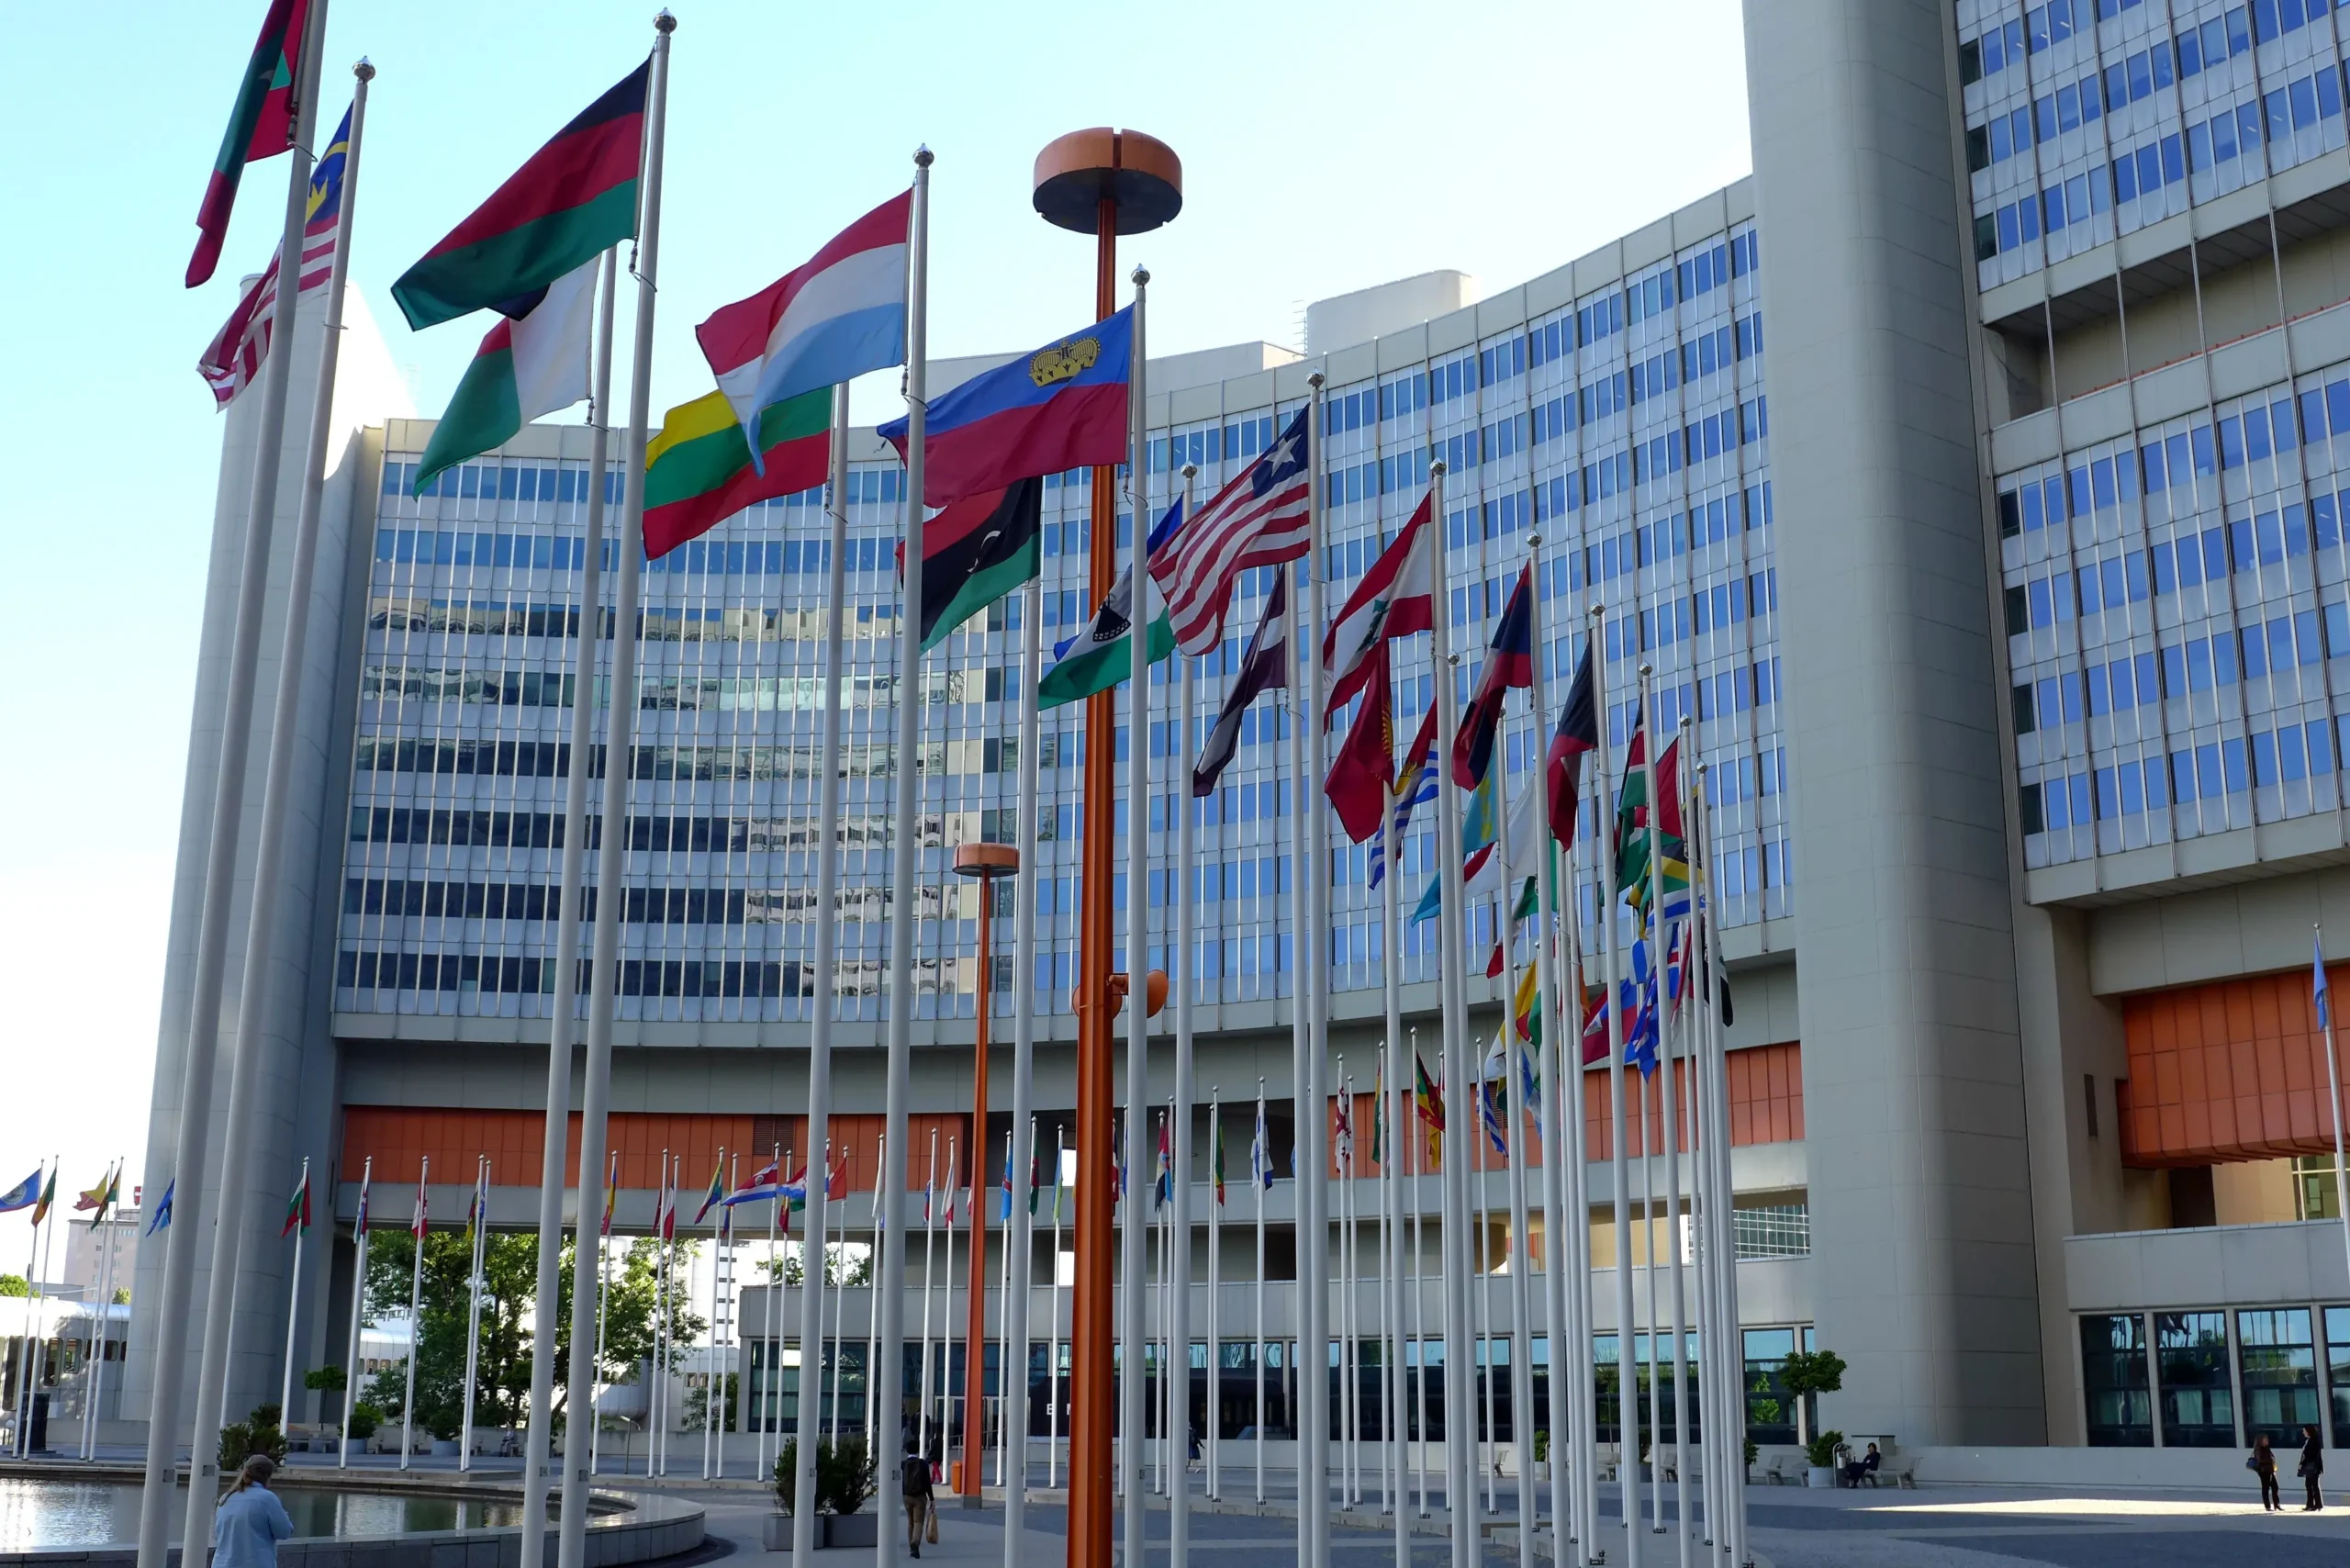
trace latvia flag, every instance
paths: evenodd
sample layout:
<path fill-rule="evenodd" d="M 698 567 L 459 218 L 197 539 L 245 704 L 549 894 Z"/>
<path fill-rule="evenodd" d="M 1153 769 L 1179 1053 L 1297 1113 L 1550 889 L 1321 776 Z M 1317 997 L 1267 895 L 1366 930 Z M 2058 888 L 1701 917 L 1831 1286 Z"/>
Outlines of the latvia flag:
<path fill-rule="evenodd" d="M 618 241 L 635 236 L 649 59 L 571 121 L 394 284 L 391 291 L 413 330 L 421 330 L 487 307 L 512 319 L 528 315 L 548 287 Z"/>

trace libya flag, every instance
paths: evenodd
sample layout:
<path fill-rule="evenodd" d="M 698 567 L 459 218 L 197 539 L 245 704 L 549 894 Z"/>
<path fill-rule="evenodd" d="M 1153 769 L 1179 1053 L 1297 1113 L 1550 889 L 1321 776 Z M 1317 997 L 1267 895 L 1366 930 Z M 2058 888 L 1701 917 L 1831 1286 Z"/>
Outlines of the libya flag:
<path fill-rule="evenodd" d="M 955 501 L 923 525 L 922 650 L 927 653 L 965 621 L 1040 572 L 1042 477 L 1029 477 L 1000 490 L 984 492 Z"/>
<path fill-rule="evenodd" d="M 1038 684 L 1037 700 L 1040 710 L 1064 705 L 1112 689 L 1130 678 L 1132 670 L 1128 635 L 1134 616 L 1134 572 L 1129 565 L 1081 633 L 1055 645 L 1056 662 Z M 1147 660 L 1153 664 L 1170 655 L 1175 645 L 1171 624 L 1155 583 L 1146 576 L 1145 600 L 1151 612 L 1147 623 Z M 1154 528 L 1146 543 L 1146 557 L 1158 553 L 1182 525 L 1182 509 L 1180 499 Z"/>
<path fill-rule="evenodd" d="M 513 319 L 527 315 L 547 287 L 617 242 L 635 236 L 644 114 L 650 70 L 649 59 L 571 121 L 394 284 L 391 291 L 413 330 L 420 330 L 487 307 Z"/>
<path fill-rule="evenodd" d="M 530 311 L 515 319 L 500 319 L 485 338 L 426 446 L 413 488 L 421 495 L 442 472 L 507 442 L 531 420 L 571 406 L 588 396 L 589 353 L 598 259 L 594 258 L 551 286 Z"/>
<path fill-rule="evenodd" d="M 660 431 L 648 442 L 645 454 L 643 539 L 647 558 L 658 558 L 753 502 L 822 486 L 826 478 L 834 388 L 823 387 L 766 407 L 758 419 L 765 475 L 755 469 L 744 431 L 723 391 L 714 391 L 669 411 Z"/>

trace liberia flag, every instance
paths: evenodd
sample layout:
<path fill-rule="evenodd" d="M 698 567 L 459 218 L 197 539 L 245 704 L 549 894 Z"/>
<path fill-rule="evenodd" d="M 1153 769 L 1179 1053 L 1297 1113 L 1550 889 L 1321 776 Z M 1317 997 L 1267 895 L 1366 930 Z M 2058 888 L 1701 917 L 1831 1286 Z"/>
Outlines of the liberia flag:
<path fill-rule="evenodd" d="M 218 151 L 198 215 L 199 240 L 185 274 L 185 286 L 192 288 L 206 283 L 216 270 L 244 165 L 289 151 L 294 136 L 295 76 L 302 58 L 308 0 L 273 0 L 241 79 L 229 124 Z"/>
<path fill-rule="evenodd" d="M 1426 496 L 1408 521 L 1365 574 L 1326 633 L 1321 656 L 1333 683 L 1325 707 L 1326 722 L 1372 678 L 1372 657 L 1388 640 L 1430 630 L 1433 623 L 1433 551 L 1424 547 L 1431 523 L 1432 498 Z"/>
<path fill-rule="evenodd" d="M 1178 645 L 1194 656 L 1207 654 L 1222 640 L 1234 584 L 1243 570 L 1283 564 L 1307 554 L 1310 504 L 1308 409 L 1302 409 L 1263 454 L 1198 511 L 1161 554 L 1155 553 L 1148 570 L 1163 594 Z"/>
<path fill-rule="evenodd" d="M 200 358 L 198 369 L 222 409 L 256 378 L 268 353 L 274 327 L 281 255 L 274 253 L 264 272 L 246 287 L 231 315 Z M 348 109 L 333 140 L 315 164 L 307 200 L 307 216 L 297 298 L 322 290 L 329 283 L 339 234 L 351 117 Z"/>

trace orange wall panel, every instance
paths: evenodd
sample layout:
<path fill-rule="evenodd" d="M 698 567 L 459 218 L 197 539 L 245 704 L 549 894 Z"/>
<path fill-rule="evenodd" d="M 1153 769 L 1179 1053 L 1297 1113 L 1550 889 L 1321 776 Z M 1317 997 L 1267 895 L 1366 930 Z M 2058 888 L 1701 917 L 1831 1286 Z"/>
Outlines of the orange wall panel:
<path fill-rule="evenodd" d="M 2309 970 L 2297 969 L 2132 995 L 2121 1002 L 2129 1072 L 2120 1088 L 2123 1163 L 2139 1168 L 2186 1166 L 2331 1152 L 2333 1121 L 2327 1106 L 2325 1043 L 2315 1016 Z"/>

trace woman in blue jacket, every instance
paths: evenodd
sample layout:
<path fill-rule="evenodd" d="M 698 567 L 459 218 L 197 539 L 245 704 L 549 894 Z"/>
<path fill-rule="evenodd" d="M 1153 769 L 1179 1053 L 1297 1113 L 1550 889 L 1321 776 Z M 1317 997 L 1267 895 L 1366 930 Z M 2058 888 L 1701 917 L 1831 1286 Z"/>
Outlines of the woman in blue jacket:
<path fill-rule="evenodd" d="M 277 1542 L 291 1537 L 295 1529 L 285 1509 L 268 1486 L 276 1466 L 266 1455 L 253 1454 L 240 1468 L 236 1482 L 216 1512 L 213 1535 L 213 1568 L 277 1568 Z"/>

